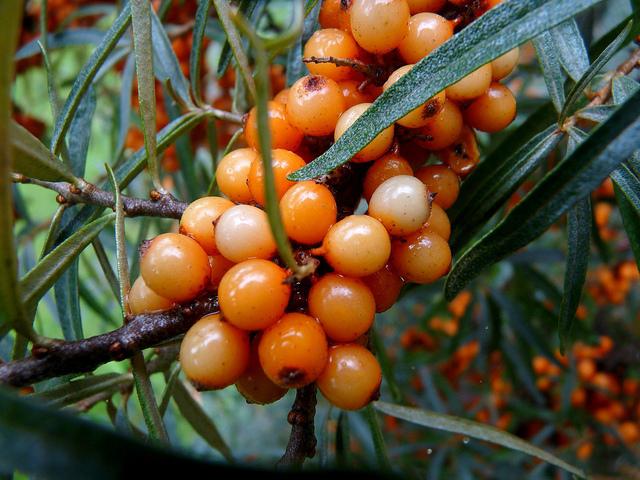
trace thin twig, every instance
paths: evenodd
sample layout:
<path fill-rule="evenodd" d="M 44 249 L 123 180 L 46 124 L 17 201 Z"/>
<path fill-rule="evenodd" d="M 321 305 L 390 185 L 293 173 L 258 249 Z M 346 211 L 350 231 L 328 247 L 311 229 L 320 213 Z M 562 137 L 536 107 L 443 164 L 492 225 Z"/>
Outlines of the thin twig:
<path fill-rule="evenodd" d="M 389 70 L 385 67 L 366 63 L 360 60 L 351 58 L 342 58 L 330 56 L 324 57 L 311 56 L 301 59 L 305 63 L 317 63 L 315 64 L 330 63 L 340 67 L 349 67 L 371 79 L 376 85 L 382 85 L 387 79 L 389 75 Z"/>
<path fill-rule="evenodd" d="M 315 435 L 314 421 L 316 405 L 316 385 L 313 383 L 297 390 L 295 400 L 288 417 L 288 422 L 292 425 L 290 437 L 284 454 L 278 462 L 277 467 L 300 468 L 307 458 L 312 458 L 315 454 L 317 441 Z"/>

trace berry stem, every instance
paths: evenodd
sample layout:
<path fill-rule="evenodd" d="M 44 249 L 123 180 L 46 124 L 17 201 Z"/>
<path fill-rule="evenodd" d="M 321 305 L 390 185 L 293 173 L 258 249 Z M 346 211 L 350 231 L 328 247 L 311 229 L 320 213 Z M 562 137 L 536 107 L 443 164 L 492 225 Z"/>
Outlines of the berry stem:
<path fill-rule="evenodd" d="M 317 390 L 315 382 L 296 391 L 296 397 L 288 416 L 288 421 L 292 426 L 289 441 L 284 454 L 276 465 L 279 467 L 301 467 L 306 458 L 312 458 L 315 454 L 317 441 L 315 436 L 314 421 L 317 400 L 316 397 Z"/>
<path fill-rule="evenodd" d="M 330 63 L 342 67 L 349 67 L 364 75 L 373 81 L 377 85 L 381 85 L 386 81 L 389 72 L 386 68 L 366 63 L 357 59 L 349 58 L 340 58 L 331 56 L 325 57 L 320 57 L 312 56 L 301 59 L 305 63 L 317 63 L 315 64 Z"/>

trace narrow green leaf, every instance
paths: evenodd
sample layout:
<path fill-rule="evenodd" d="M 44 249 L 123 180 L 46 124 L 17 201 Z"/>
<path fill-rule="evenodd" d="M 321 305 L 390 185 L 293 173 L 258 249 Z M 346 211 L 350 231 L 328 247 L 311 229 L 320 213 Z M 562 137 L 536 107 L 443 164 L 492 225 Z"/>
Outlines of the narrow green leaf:
<path fill-rule="evenodd" d="M 370 403 L 364 408 L 364 412 L 370 431 L 379 467 L 384 471 L 391 471 L 391 462 L 390 462 L 381 428 L 377 416 L 378 415 Z"/>
<path fill-rule="evenodd" d="M 202 104 L 200 68 L 203 39 L 211 5 L 211 0 L 199 0 L 193 30 L 193 39 L 192 48 L 190 54 L 190 74 L 191 86 L 195 100 L 198 104 Z"/>
<path fill-rule="evenodd" d="M 95 238 L 92 243 L 96 257 L 101 268 L 103 274 L 115 298 L 120 305 L 120 300 L 119 283 L 115 273 L 111 265 L 103 244 L 99 238 Z"/>
<path fill-rule="evenodd" d="M 571 19 L 550 30 L 561 63 L 565 70 L 573 80 L 577 82 L 585 73 L 589 68 L 590 62 L 588 53 L 583 39 L 575 19 Z"/>
<path fill-rule="evenodd" d="M 119 298 L 124 318 L 129 312 L 127 297 L 130 289 L 130 279 L 126 245 L 125 226 L 125 217 L 120 190 L 112 168 L 108 164 L 104 164 L 114 192 L 115 202 L 115 232 L 116 254 L 117 268 L 119 291 Z"/>
<path fill-rule="evenodd" d="M 386 352 L 384 342 L 373 326 L 369 332 L 370 338 L 374 347 L 373 350 L 377 357 L 381 366 L 382 372 L 390 391 L 393 401 L 399 403 L 404 401 L 404 398 L 400 388 L 395 378 L 394 369 L 390 359 Z"/>
<path fill-rule="evenodd" d="M 54 296 L 60 325 L 65 339 L 68 340 L 78 340 L 84 338 L 80 305 L 78 259 L 75 259 L 66 271 L 62 273 L 60 277 L 54 286 Z"/>
<path fill-rule="evenodd" d="M 472 246 L 455 264 L 445 283 L 445 296 L 450 299 L 454 298 L 470 280 L 479 274 L 483 269 L 529 243 L 540 235 L 581 198 L 597 187 L 604 178 L 640 146 L 640 119 L 637 115 L 640 105 L 640 93 L 636 93 L 605 122 L 599 125 L 581 145 L 569 156 L 561 162 L 493 229 Z"/>
<path fill-rule="evenodd" d="M 557 111 L 561 112 L 565 101 L 564 87 L 565 81 L 565 77 L 560 60 L 558 46 L 554 37 L 550 31 L 546 31 L 534 39 L 533 42 L 549 95 Z"/>
<path fill-rule="evenodd" d="M 337 423 L 335 440 L 336 460 L 337 465 L 348 468 L 350 464 L 351 448 L 350 449 L 351 442 L 349 420 L 348 414 L 344 411 L 340 410 L 339 413 Z"/>
<path fill-rule="evenodd" d="M 88 151 L 91 134 L 91 126 L 96 107 L 96 93 L 94 88 L 90 86 L 79 104 L 76 114 L 72 120 L 69 130 L 68 147 L 68 153 L 71 169 L 74 175 L 78 177 L 84 177 Z"/>
<path fill-rule="evenodd" d="M 587 107 L 576 112 L 576 116 L 581 119 L 589 120 L 598 123 L 600 123 L 606 120 L 616 108 L 614 105 L 599 105 L 595 106 Z"/>
<path fill-rule="evenodd" d="M 115 391 L 126 385 L 131 384 L 132 378 L 130 374 L 107 373 L 107 374 L 89 376 L 60 385 L 48 390 L 35 394 L 34 397 L 44 400 L 47 404 L 57 407 L 62 407 L 72 404 L 96 394 L 105 391 Z"/>
<path fill-rule="evenodd" d="M 121 82 L 119 104 L 119 116 L 118 137 L 116 147 L 116 153 L 120 155 L 124 148 L 127 134 L 131 123 L 131 116 L 132 102 L 131 100 L 133 84 L 133 80 L 135 73 L 135 55 L 128 55 L 121 77 Z"/>
<path fill-rule="evenodd" d="M 241 0 L 241 1 L 238 7 L 237 13 L 242 15 L 250 19 L 250 23 L 254 24 L 257 23 L 258 18 L 265 8 L 264 0 Z M 223 43 L 220 56 L 217 67 L 217 76 L 219 77 L 223 76 L 227 69 L 230 61 L 234 53 L 232 50 L 231 40 L 227 37 Z M 240 39 L 244 50 L 246 50 L 247 41 Z M 223 27 L 226 31 L 226 28 L 223 23 Z M 259 13 L 258 17 L 254 14 Z"/>
<path fill-rule="evenodd" d="M 18 49 L 14 56 L 15 61 L 23 60 L 39 54 L 42 52 L 38 45 L 39 40 L 44 46 L 46 38 L 46 50 L 49 51 L 71 46 L 94 45 L 99 45 L 104 38 L 105 31 L 94 28 L 73 28 L 49 34 L 28 42 Z M 42 11 L 47 11 L 43 8 Z"/>
<path fill-rule="evenodd" d="M 610 175 L 611 179 L 624 195 L 633 208 L 640 214 L 640 178 L 633 173 L 627 165 L 623 164 Z"/>
<path fill-rule="evenodd" d="M 181 370 L 179 362 L 176 362 L 171 371 L 171 373 L 165 371 L 165 380 L 166 382 L 164 391 L 161 398 L 161 401 L 158 408 L 159 408 L 160 415 L 164 418 L 166 412 L 169 404 L 173 395 L 173 391 L 176 383 L 178 381 Z"/>
<path fill-rule="evenodd" d="M 412 423 L 426 427 L 458 434 L 503 446 L 538 458 L 582 478 L 587 478 L 584 472 L 542 449 L 498 428 L 462 418 L 404 406 L 378 401 L 373 404 L 376 409 L 388 415 L 405 420 Z"/>
<path fill-rule="evenodd" d="M 630 245 L 639 268 L 640 268 L 640 213 L 631 203 L 616 184 L 614 184 L 614 191 L 626 233 L 629 239 Z"/>
<path fill-rule="evenodd" d="M 308 1 L 305 10 L 305 15 L 302 34 L 298 38 L 296 42 L 292 45 L 287 54 L 286 81 L 287 86 L 291 86 L 296 81 L 300 78 L 308 74 L 308 69 L 302 60 L 303 46 L 313 33 L 319 28 L 318 17 L 321 5 L 321 1 Z"/>
<path fill-rule="evenodd" d="M 640 83 L 626 76 L 620 76 L 613 79 L 612 88 L 613 100 L 615 104 L 623 103 L 625 99 L 634 94 L 640 87 Z"/>
<path fill-rule="evenodd" d="M 467 75 L 479 67 L 550 28 L 559 24 L 598 2 L 598 0 L 521 0 L 504 2 L 492 9 L 419 62 L 414 68 L 380 96 L 374 103 L 328 151 L 289 177 L 294 180 L 305 180 L 315 178 L 345 163 L 372 140 L 378 133 L 446 87 Z"/>
<path fill-rule="evenodd" d="M 138 399 L 148 431 L 150 437 L 161 442 L 168 443 L 168 437 L 165 426 L 156 401 L 153 389 L 146 366 L 145 360 L 142 352 L 138 352 L 132 357 L 131 362 L 135 387 Z"/>

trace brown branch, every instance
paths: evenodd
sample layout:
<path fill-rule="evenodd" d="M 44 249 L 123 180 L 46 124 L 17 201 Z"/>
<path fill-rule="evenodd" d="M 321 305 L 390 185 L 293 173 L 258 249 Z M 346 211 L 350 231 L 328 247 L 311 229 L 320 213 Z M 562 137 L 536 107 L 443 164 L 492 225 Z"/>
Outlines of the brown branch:
<path fill-rule="evenodd" d="M 322 57 L 311 56 L 301 59 L 305 63 L 314 63 L 319 64 L 326 63 L 330 63 L 340 67 L 349 67 L 371 79 L 378 86 L 382 85 L 387 79 L 390 73 L 387 67 L 377 65 L 369 64 L 357 59 L 349 58 L 342 58 L 330 56 Z"/>
<path fill-rule="evenodd" d="M 611 97 L 613 80 L 618 77 L 628 75 L 636 68 L 640 67 L 640 47 L 632 52 L 628 59 L 620 65 L 614 71 L 609 74 L 607 81 L 603 87 L 595 93 L 588 106 L 595 106 L 602 105 Z"/>
<path fill-rule="evenodd" d="M 297 390 L 295 400 L 288 417 L 288 422 L 292 425 L 290 437 L 284 454 L 276 465 L 279 467 L 301 467 L 306 458 L 312 458 L 315 454 L 317 441 L 315 436 L 314 419 L 316 407 L 316 385 L 313 383 Z"/>

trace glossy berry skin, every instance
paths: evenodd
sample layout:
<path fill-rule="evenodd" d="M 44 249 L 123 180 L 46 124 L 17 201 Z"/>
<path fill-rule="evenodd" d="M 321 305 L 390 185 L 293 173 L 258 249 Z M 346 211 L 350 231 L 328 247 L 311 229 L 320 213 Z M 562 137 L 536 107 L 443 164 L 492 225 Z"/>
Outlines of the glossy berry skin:
<path fill-rule="evenodd" d="M 393 141 L 394 131 L 394 126 L 391 125 L 378 134 L 373 140 L 352 158 L 353 162 L 366 162 L 378 158 L 388 151 Z M 337 141 L 352 124 L 368 109 L 371 104 L 367 103 L 363 103 L 354 106 L 346 110 L 339 119 L 336 126 L 334 134 L 334 140 Z"/>
<path fill-rule="evenodd" d="M 231 200 L 238 203 L 250 203 L 253 199 L 247 183 L 251 165 L 258 155 L 252 148 L 242 148 L 232 151 L 221 159 L 216 170 L 216 181 L 221 192 Z"/>
<path fill-rule="evenodd" d="M 378 397 L 382 376 L 381 368 L 375 357 L 365 347 L 355 344 L 345 344 L 331 347 L 327 365 L 317 381 L 318 387 L 325 398 L 332 404 L 339 408 L 346 410 L 357 410 L 365 406 Z"/>
<path fill-rule="evenodd" d="M 180 233 L 189 236 L 198 242 L 209 256 L 217 253 L 217 249 L 215 243 L 214 224 L 220 216 L 225 211 L 234 206 L 233 202 L 221 197 L 210 196 L 198 199 L 192 202 L 183 213 L 180 222 Z"/>
<path fill-rule="evenodd" d="M 362 281 L 368 286 L 374 297 L 377 313 L 383 312 L 391 308 L 396 302 L 399 296 L 404 283 L 402 279 L 398 274 L 394 272 L 391 266 L 388 263 L 384 268 L 372 274 L 362 278 Z"/>
<path fill-rule="evenodd" d="M 463 115 L 458 106 L 452 101 L 447 99 L 444 104 L 442 109 L 434 116 L 430 118 L 426 125 L 416 131 L 420 136 L 416 139 L 416 143 L 423 148 L 431 150 L 439 150 L 450 146 L 458 139 L 462 131 L 463 125 Z"/>
<path fill-rule="evenodd" d="M 338 0 L 323 0 L 319 14 L 319 24 L 324 29 L 333 28 L 340 29 L 346 32 L 350 33 L 350 1 Z"/>
<path fill-rule="evenodd" d="M 300 388 L 316 380 L 326 365 L 328 357 L 328 346 L 325 333 L 317 320 L 307 315 L 296 313 L 290 313 L 283 316 L 276 324 L 265 330 L 260 340 L 258 349 L 260 362 L 265 373 L 271 381 L 283 388 Z"/>
<path fill-rule="evenodd" d="M 353 341 L 368 331 L 373 323 L 376 309 L 374 296 L 364 282 L 358 279 L 345 277 L 333 273 L 329 273 L 321 278 L 310 290 L 308 300 L 310 314 L 318 319 L 328 337 L 337 342 L 348 342 Z"/>
<path fill-rule="evenodd" d="M 209 285 L 210 279 L 210 268 L 207 254 L 196 241 L 186 236 L 174 233 L 166 233 L 157 236 L 152 240 L 141 258 L 140 267 L 141 274 L 147 286 L 159 295 L 175 302 L 182 302 L 193 299 Z"/>
<path fill-rule="evenodd" d="M 288 99 L 290 89 L 289 88 L 285 88 L 279 92 L 274 96 L 273 101 L 276 102 L 281 103 L 281 104 L 286 106 Z"/>
<path fill-rule="evenodd" d="M 416 63 L 426 56 L 453 36 L 453 24 L 443 17 L 435 13 L 424 12 L 414 15 L 409 19 L 407 34 L 398 46 L 398 50 L 405 62 L 412 64 Z"/>
<path fill-rule="evenodd" d="M 258 349 L 259 342 L 261 337 L 258 334 L 251 342 L 251 349 L 249 365 L 245 371 L 235 384 L 239 393 L 246 399 L 247 403 L 263 405 L 272 403 L 280 399 L 286 394 L 288 390 L 273 383 L 266 375 L 263 370 L 259 360 Z"/>
<path fill-rule="evenodd" d="M 445 210 L 451 207 L 455 202 L 458 196 L 460 188 L 460 183 L 458 175 L 446 165 L 428 165 L 418 170 L 415 175 L 421 181 L 425 184 L 430 193 L 435 194 L 433 202 L 439 205 Z"/>
<path fill-rule="evenodd" d="M 435 202 L 433 202 L 430 216 L 423 229 L 431 230 L 447 241 L 449 240 L 451 232 L 451 224 L 448 216 L 442 207 Z"/>
<path fill-rule="evenodd" d="M 290 298 L 291 288 L 286 282 L 287 275 L 284 270 L 270 261 L 258 259 L 241 262 L 230 269 L 222 278 L 218 291 L 218 296 L 222 313 L 227 320 L 238 328 L 251 331 L 264 329 L 276 322 L 283 315 Z"/>
<path fill-rule="evenodd" d="M 286 113 L 286 108 L 283 104 L 273 101 L 268 101 L 268 108 L 269 128 L 271 135 L 271 148 L 277 149 L 295 150 L 300 144 L 304 135 L 289 122 Z M 258 124 L 257 121 L 257 108 L 253 107 L 250 111 L 245 120 L 244 127 L 244 135 L 248 146 L 260 152 Z"/>
<path fill-rule="evenodd" d="M 316 244 L 321 242 L 332 225 L 336 223 L 337 213 L 337 205 L 332 193 L 326 186 L 310 181 L 304 181 L 296 184 L 285 193 L 280 202 L 280 210 L 283 223 L 288 237 L 297 242 L 308 245 Z"/>
<path fill-rule="evenodd" d="M 368 202 L 376 189 L 385 181 L 392 177 L 399 175 L 413 175 L 413 170 L 408 161 L 396 153 L 390 152 L 376 160 L 367 171 L 363 183 L 363 196 Z"/>
<path fill-rule="evenodd" d="M 466 125 L 462 128 L 460 136 L 451 146 L 436 153 L 441 161 L 449 166 L 459 177 L 463 178 L 473 171 L 479 161 L 480 155 L 474 131 Z"/>
<path fill-rule="evenodd" d="M 369 201 L 369 209 L 368 214 L 382 223 L 391 235 L 406 235 L 419 230 L 429 217 L 430 211 L 430 203 L 426 186 L 417 177 L 406 175 L 399 175 L 391 178 L 382 183 L 376 190 Z"/>
<path fill-rule="evenodd" d="M 305 161 L 298 155 L 290 151 L 282 149 L 276 149 L 271 152 L 271 162 L 274 175 L 275 188 L 278 201 L 295 182 L 288 180 L 287 176 L 297 170 L 306 165 Z M 264 177 L 263 160 L 259 155 L 252 164 L 248 177 L 248 185 L 255 202 L 264 207 L 266 200 Z"/>
<path fill-rule="evenodd" d="M 250 345 L 248 333 L 237 328 L 223 320 L 219 314 L 211 314 L 202 318 L 191 327 L 183 339 L 180 350 L 180 364 L 185 374 L 198 389 L 219 389 L 224 388 L 236 382 L 249 365 Z"/>
<path fill-rule="evenodd" d="M 372 103 L 378 95 L 373 86 L 367 86 L 362 92 L 359 88 L 362 82 L 358 80 L 345 80 L 338 83 L 342 93 L 345 104 L 345 110 L 355 105 L 362 103 Z"/>
<path fill-rule="evenodd" d="M 451 253 L 448 243 L 441 237 L 434 232 L 423 230 L 408 236 L 394 240 L 392 247 L 391 262 L 395 271 L 406 281 L 421 284 L 426 284 L 434 282 L 446 274 L 450 268 L 451 260 Z"/>
<path fill-rule="evenodd" d="M 286 109 L 289 122 L 306 135 L 315 136 L 324 136 L 332 134 L 339 118 L 346 108 L 344 97 L 338 84 L 330 78 L 318 75 L 309 75 L 298 80 L 291 86 Z"/>
<path fill-rule="evenodd" d="M 411 15 L 424 12 L 437 12 L 441 10 L 446 4 L 446 0 L 407 0 L 410 10 Z"/>
<path fill-rule="evenodd" d="M 519 48 L 517 47 L 495 59 L 491 62 L 492 72 L 492 76 L 494 81 L 500 80 L 506 77 L 514 70 L 518 63 L 519 59 Z"/>
<path fill-rule="evenodd" d="M 235 265 L 235 263 L 227 259 L 221 254 L 217 254 L 209 257 L 209 262 L 211 269 L 211 280 L 210 287 L 215 290 L 217 290 L 222 279 L 224 275 L 229 269 Z"/>
<path fill-rule="evenodd" d="M 253 258 L 268 259 L 276 253 L 276 245 L 271 232 L 266 213 L 258 208 L 247 205 L 236 205 L 224 213 L 219 219 L 216 225 L 216 244 L 219 252 L 229 260 L 236 263 Z"/>
<path fill-rule="evenodd" d="M 445 91 L 441 91 L 422 105 L 409 113 L 395 122 L 407 128 L 416 128 L 421 127 L 427 124 L 431 118 L 438 114 L 443 108 L 446 98 Z M 385 83 L 383 87 L 385 91 L 413 68 L 413 63 L 399 68 L 393 72 Z"/>
<path fill-rule="evenodd" d="M 506 128 L 514 119 L 516 115 L 516 100 L 509 88 L 499 83 L 492 83 L 487 92 L 474 100 L 464 111 L 464 117 L 467 124 L 472 127 L 478 130 L 490 133 L 496 133 Z"/>
<path fill-rule="evenodd" d="M 406 0 L 353 0 L 350 10 L 350 21 L 352 34 L 357 43 L 366 51 L 376 54 L 383 54 L 391 51 L 398 46 L 407 33 L 408 23 L 410 15 L 409 7 Z"/>
<path fill-rule="evenodd" d="M 491 63 L 482 66 L 446 89 L 446 94 L 448 98 L 457 102 L 465 102 L 483 95 L 490 87 L 492 79 Z"/>
<path fill-rule="evenodd" d="M 305 58 L 316 57 L 333 57 L 351 59 L 358 59 L 360 56 L 360 50 L 356 42 L 350 34 L 335 28 L 329 28 L 315 31 L 305 45 L 303 55 Z M 351 67 L 345 66 L 337 66 L 331 63 L 306 63 L 309 72 L 314 75 L 321 75 L 336 81 L 351 79 L 355 78 L 357 74 Z"/>
<path fill-rule="evenodd" d="M 159 295 L 148 287 L 140 275 L 133 284 L 128 294 L 128 301 L 131 314 L 135 315 L 171 309 L 175 305 L 172 301 Z"/>

